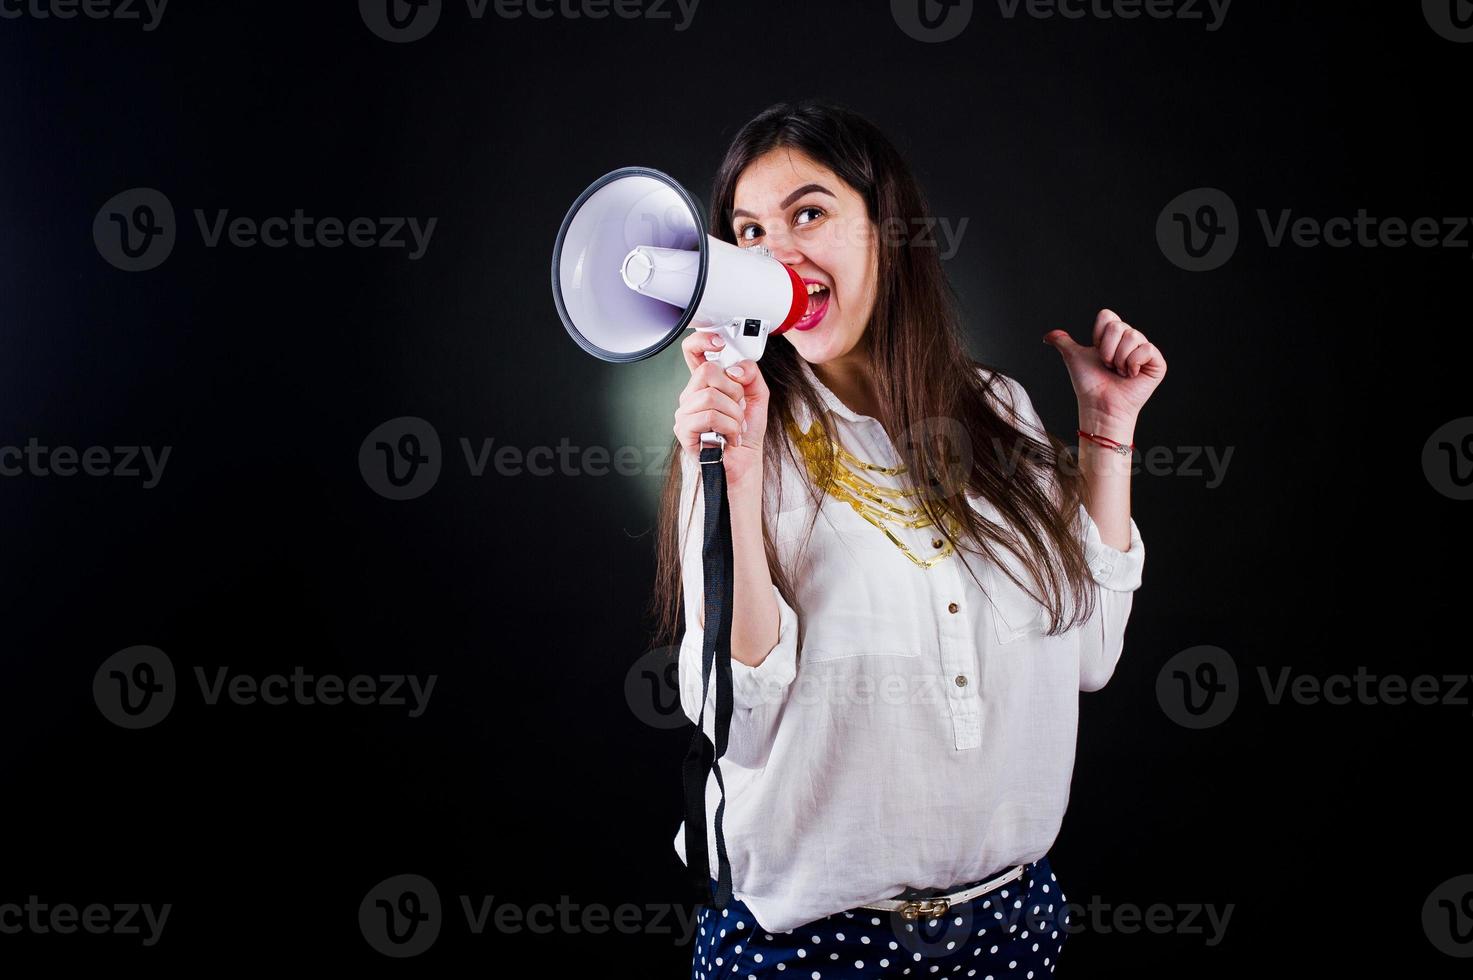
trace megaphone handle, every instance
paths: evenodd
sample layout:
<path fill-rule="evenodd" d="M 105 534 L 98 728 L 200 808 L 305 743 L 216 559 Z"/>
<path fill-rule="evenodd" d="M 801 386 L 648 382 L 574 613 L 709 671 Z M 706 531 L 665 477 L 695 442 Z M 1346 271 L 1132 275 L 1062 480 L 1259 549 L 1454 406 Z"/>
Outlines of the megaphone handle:
<path fill-rule="evenodd" d="M 723 368 L 729 367 L 746 358 L 733 344 L 729 343 L 719 350 L 708 350 L 703 353 L 707 361 L 717 361 L 722 364 Z M 702 446 L 712 445 L 725 447 L 725 438 L 719 432 L 709 431 L 702 434 L 701 441 Z"/>
<path fill-rule="evenodd" d="M 721 434 L 713 430 L 701 434 L 701 446 L 714 446 L 725 447 L 725 439 Z M 708 350 L 703 353 L 708 361 L 720 361 L 722 356 L 730 349 L 728 345 L 719 351 Z"/>
<path fill-rule="evenodd" d="M 727 337 L 719 331 L 714 331 L 719 335 L 723 336 L 728 342 L 719 350 L 709 350 L 704 352 L 706 359 L 718 361 L 724 369 L 732 366 L 749 357 Z"/>

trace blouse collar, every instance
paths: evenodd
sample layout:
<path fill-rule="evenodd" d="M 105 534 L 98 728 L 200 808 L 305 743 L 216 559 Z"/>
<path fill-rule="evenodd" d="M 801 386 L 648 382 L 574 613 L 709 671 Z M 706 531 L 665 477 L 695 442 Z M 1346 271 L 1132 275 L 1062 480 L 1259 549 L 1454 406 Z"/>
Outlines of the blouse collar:
<path fill-rule="evenodd" d="M 807 361 L 800 356 L 797 360 L 801 371 L 815 388 L 820 400 L 830 412 L 851 423 L 874 423 L 878 421 L 872 417 L 860 414 L 850 409 L 826 386 L 821 382 Z M 805 432 L 809 429 L 811 418 L 807 405 L 801 398 L 797 398 L 792 409 L 796 421 L 800 429 Z"/>

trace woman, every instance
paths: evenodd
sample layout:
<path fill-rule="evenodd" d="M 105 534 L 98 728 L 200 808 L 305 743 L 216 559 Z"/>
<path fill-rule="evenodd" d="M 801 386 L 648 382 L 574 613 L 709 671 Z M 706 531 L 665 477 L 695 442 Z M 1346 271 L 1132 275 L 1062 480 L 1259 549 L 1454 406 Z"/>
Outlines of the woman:
<path fill-rule="evenodd" d="M 663 629 L 672 640 L 684 613 L 678 675 L 683 708 L 694 722 L 701 713 L 702 579 L 698 458 L 702 431 L 722 433 L 733 546 L 733 714 L 726 756 L 724 830 L 733 884 L 729 908 L 702 910 L 691 976 L 881 977 L 930 974 L 1034 977 L 1053 970 L 1066 933 L 1065 899 L 1047 859 L 1067 802 L 1076 738 L 1078 693 L 1103 687 L 1118 659 L 1145 552 L 1129 510 L 1129 455 L 1137 414 L 1167 369 L 1159 350 L 1109 310 L 1099 312 L 1087 347 L 1057 329 L 1043 337 L 1061 353 L 1079 403 L 1078 460 L 1044 429 L 1021 385 L 968 357 L 936 249 L 914 233 L 929 211 L 908 169 L 889 142 L 866 120 L 835 105 L 809 102 L 767 108 L 737 134 L 714 181 L 710 232 L 742 246 L 764 245 L 810 286 L 808 315 L 768 344 L 761 365 L 747 359 L 725 373 L 703 356 L 721 341 L 698 331 L 682 344 L 691 374 L 675 412 L 676 457 L 661 505 L 660 589 Z M 706 702 L 707 734 L 714 732 L 714 701 Z M 706 812 L 711 822 L 717 789 L 713 778 Z M 674 845 L 684 860 L 684 823 Z"/>

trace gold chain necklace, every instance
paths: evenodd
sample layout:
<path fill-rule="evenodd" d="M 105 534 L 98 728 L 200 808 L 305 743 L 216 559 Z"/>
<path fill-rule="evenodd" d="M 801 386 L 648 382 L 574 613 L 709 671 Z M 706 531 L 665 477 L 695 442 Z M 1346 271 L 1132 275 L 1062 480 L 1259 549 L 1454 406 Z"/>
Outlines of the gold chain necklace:
<path fill-rule="evenodd" d="M 881 530 L 906 557 L 921 568 L 930 568 L 954 553 L 952 541 L 958 530 L 953 519 L 949 522 L 951 531 L 947 538 L 933 538 L 933 545 L 940 549 L 934 556 L 923 558 L 917 555 L 892 530 L 887 522 L 910 529 L 935 526 L 933 522 L 919 506 L 904 506 L 902 502 L 915 500 L 920 491 L 903 491 L 881 486 L 863 477 L 854 469 L 893 477 L 907 472 L 906 466 L 886 467 L 857 458 L 828 436 L 819 420 L 814 419 L 807 433 L 802 433 L 792 421 L 788 426 L 789 434 L 804 460 L 811 478 L 829 495 L 851 506 L 859 516 Z M 826 442 L 831 447 L 837 462 L 826 480 L 822 472 Z"/>

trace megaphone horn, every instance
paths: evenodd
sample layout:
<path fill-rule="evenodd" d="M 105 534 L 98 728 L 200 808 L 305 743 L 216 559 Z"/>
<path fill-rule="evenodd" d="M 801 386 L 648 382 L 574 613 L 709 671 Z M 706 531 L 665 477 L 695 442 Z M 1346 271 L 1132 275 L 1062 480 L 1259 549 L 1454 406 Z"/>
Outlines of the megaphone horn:
<path fill-rule="evenodd" d="M 744 359 L 760 360 L 768 336 L 788 330 L 806 312 L 807 294 L 803 280 L 762 246 L 743 248 L 710 236 L 692 196 L 672 177 L 651 168 L 629 167 L 612 171 L 592 183 L 575 201 L 559 228 L 552 259 L 552 286 L 557 309 L 568 334 L 587 352 L 608 362 L 632 362 L 656 355 L 689 328 L 720 333 L 727 342 L 720 351 L 706 351 L 706 357 L 728 367 Z M 722 437 L 713 432 L 702 435 L 703 444 L 725 445 Z"/>

